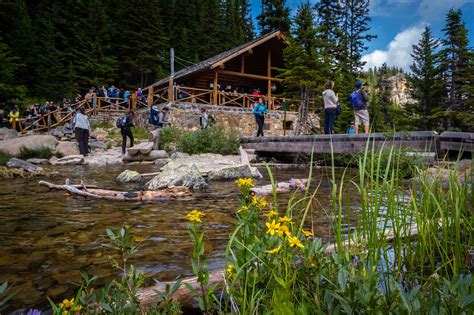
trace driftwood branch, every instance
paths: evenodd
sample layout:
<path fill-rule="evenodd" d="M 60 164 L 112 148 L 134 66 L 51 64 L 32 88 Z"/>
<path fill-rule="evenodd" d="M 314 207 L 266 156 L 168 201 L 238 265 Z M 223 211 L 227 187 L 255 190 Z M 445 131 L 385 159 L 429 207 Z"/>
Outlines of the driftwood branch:
<path fill-rule="evenodd" d="M 137 191 L 129 192 L 110 190 L 98 188 L 96 186 L 84 185 L 69 185 L 71 184 L 58 185 L 45 181 L 40 181 L 39 184 L 55 190 L 62 190 L 74 195 L 82 196 L 87 198 L 100 199 L 115 201 L 156 201 L 188 197 L 192 195 L 192 194 L 188 187 L 180 186 L 169 187 L 163 190 L 155 191 Z"/>

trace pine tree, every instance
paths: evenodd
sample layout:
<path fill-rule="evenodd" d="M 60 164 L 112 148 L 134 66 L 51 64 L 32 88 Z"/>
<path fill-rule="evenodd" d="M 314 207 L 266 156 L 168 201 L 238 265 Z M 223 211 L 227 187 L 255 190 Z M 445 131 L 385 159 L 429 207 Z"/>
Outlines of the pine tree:
<path fill-rule="evenodd" d="M 122 78 L 121 84 L 130 87 L 137 86 L 145 86 L 154 82 L 164 75 L 162 67 L 163 63 L 158 57 L 159 53 L 166 49 L 167 45 L 167 38 L 164 33 L 164 25 L 162 19 L 158 0 L 122 0 L 118 9 L 119 19 L 115 26 L 117 30 L 114 40 L 120 60 L 119 72 Z"/>
<path fill-rule="evenodd" d="M 443 29 L 445 37 L 442 41 L 443 47 L 440 52 L 441 64 L 441 68 L 446 91 L 446 103 L 445 105 L 446 115 L 445 128 L 450 129 L 453 127 L 465 129 L 474 127 L 474 108 L 472 95 L 474 91 L 474 53 L 469 47 L 468 32 L 462 19 L 462 15 L 460 10 L 455 11 L 451 9 L 447 15 L 445 28 Z"/>
<path fill-rule="evenodd" d="M 439 45 L 439 41 L 432 36 L 430 28 L 426 26 L 421 38 L 417 45 L 413 45 L 413 52 L 411 55 L 413 58 L 413 64 L 410 66 L 411 74 L 408 78 L 410 85 L 410 90 L 413 97 L 418 103 L 411 105 L 419 118 L 419 123 L 427 130 L 432 130 L 435 126 L 432 116 L 441 110 L 440 105 L 442 89 L 442 83 L 439 76 L 438 59 L 435 52 Z"/>
<path fill-rule="evenodd" d="M 239 11 L 238 15 L 239 19 L 239 25 L 241 26 L 242 38 L 241 43 L 249 42 L 249 41 L 253 40 L 255 35 L 254 30 L 253 20 L 251 15 L 250 14 L 250 5 L 249 0 L 238 0 L 237 2 L 239 5 Z"/>
<path fill-rule="evenodd" d="M 283 79 L 283 83 L 287 89 L 295 97 L 302 100 L 299 110 L 299 119 L 294 133 L 298 134 L 306 122 L 308 111 L 308 105 L 309 99 L 313 97 L 318 87 L 323 85 L 325 78 L 320 75 L 319 68 L 321 60 L 316 48 L 317 43 L 315 22 L 315 17 L 310 4 L 307 2 L 301 5 L 298 9 L 295 18 L 295 27 L 292 33 L 292 39 L 290 44 L 284 51 L 285 66 L 286 68 L 280 75 Z"/>
<path fill-rule="evenodd" d="M 257 17 L 260 28 L 261 34 L 262 35 L 266 34 L 275 30 L 280 30 L 287 33 L 290 31 L 291 24 L 290 15 L 290 9 L 286 5 L 286 0 L 262 0 L 262 13 Z"/>
<path fill-rule="evenodd" d="M 20 99 L 25 96 L 26 92 L 26 87 L 20 84 L 16 84 L 18 75 L 18 65 L 21 59 L 15 56 L 14 56 L 12 52 L 8 46 L 4 43 L 0 42 L 0 103 L 4 104 L 9 101 L 15 99 Z"/>

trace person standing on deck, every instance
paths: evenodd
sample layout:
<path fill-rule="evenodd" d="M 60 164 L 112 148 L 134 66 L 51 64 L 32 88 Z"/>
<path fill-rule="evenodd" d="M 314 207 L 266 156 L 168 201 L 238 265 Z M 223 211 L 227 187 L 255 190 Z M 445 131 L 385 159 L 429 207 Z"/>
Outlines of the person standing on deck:
<path fill-rule="evenodd" d="M 351 105 L 354 110 L 355 120 L 355 134 L 358 134 L 359 126 L 362 123 L 364 126 L 364 130 L 365 134 L 369 134 L 369 114 L 367 108 L 367 103 L 369 100 L 369 96 L 367 91 L 362 87 L 363 83 L 360 81 L 356 81 L 356 90 L 350 96 L 350 101 Z"/>
<path fill-rule="evenodd" d="M 322 92 L 324 103 L 324 134 L 334 134 L 334 125 L 336 117 L 336 112 L 338 100 L 337 96 L 333 90 L 334 86 L 334 81 L 327 81 L 325 85 L 326 90 Z"/>
<path fill-rule="evenodd" d="M 72 123 L 73 127 L 79 147 L 80 155 L 87 156 L 89 152 L 89 147 L 88 143 L 90 130 L 91 129 L 89 119 L 83 106 L 80 106 L 78 111 L 74 117 Z"/>
<path fill-rule="evenodd" d="M 134 139 L 133 134 L 131 130 L 131 127 L 135 125 L 133 121 L 133 116 L 134 114 L 132 110 L 131 110 L 127 112 L 127 113 L 124 117 L 120 118 L 121 122 L 120 121 L 120 126 L 122 138 L 122 154 L 126 154 L 126 148 L 127 136 L 130 140 L 130 147 L 134 147 Z"/>
<path fill-rule="evenodd" d="M 263 130 L 265 115 L 267 113 L 267 109 L 261 97 L 258 97 L 258 102 L 254 104 L 253 113 L 255 117 L 257 126 L 257 137 L 261 136 L 263 137 L 264 135 Z"/>

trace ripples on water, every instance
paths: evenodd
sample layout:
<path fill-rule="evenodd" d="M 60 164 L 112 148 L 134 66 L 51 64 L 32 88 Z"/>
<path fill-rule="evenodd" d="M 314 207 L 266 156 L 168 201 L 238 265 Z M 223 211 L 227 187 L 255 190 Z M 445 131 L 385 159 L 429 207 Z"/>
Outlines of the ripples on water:
<path fill-rule="evenodd" d="M 209 264 L 211 269 L 223 267 L 226 242 L 235 222 L 234 213 L 238 207 L 237 190 L 233 182 L 211 182 L 208 191 L 196 194 L 196 199 L 184 201 L 174 200 L 165 202 L 145 203 L 133 203 L 92 200 L 71 196 L 61 191 L 48 191 L 33 179 L 4 180 L 0 194 L 0 283 L 6 280 L 22 290 L 12 302 L 14 308 L 46 304 L 46 295 L 57 299 L 74 294 L 75 283 L 81 281 L 79 270 L 84 270 L 104 281 L 115 276 L 115 271 L 110 267 L 108 253 L 101 245 L 106 228 L 115 229 L 122 226 L 128 227 L 130 233 L 143 243 L 133 263 L 155 279 L 170 280 L 179 275 L 191 275 L 190 258 L 192 247 L 187 230 L 187 223 L 184 214 L 193 209 L 205 211 L 206 252 L 210 254 Z M 113 181 L 124 168 L 118 167 L 90 168 L 80 166 L 59 169 L 61 176 L 51 180 L 57 184 L 69 177 L 74 184 L 82 179 L 87 184 L 95 184 L 101 187 L 124 190 L 137 188 L 132 186 L 120 186 Z M 315 170 L 314 180 L 322 183 L 317 196 L 318 202 L 310 215 L 308 224 L 313 226 L 316 235 L 326 239 L 329 234 L 329 217 L 323 207 L 330 207 L 329 181 L 325 180 L 324 170 Z M 307 176 L 306 170 L 275 171 L 274 175 L 278 181 Z M 132 169 L 144 172 L 157 171 L 149 166 L 137 166 Z M 266 175 L 258 184 L 267 184 L 269 180 Z"/>

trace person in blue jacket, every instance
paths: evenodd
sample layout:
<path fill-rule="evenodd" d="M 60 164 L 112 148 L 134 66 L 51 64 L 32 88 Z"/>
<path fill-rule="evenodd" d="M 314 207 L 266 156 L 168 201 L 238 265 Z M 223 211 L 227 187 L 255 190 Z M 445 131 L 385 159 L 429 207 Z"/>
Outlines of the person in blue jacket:
<path fill-rule="evenodd" d="M 264 135 L 263 130 L 265 115 L 267 113 L 267 109 L 264 103 L 263 104 L 263 100 L 260 96 L 260 98 L 258 98 L 258 102 L 254 104 L 253 113 L 255 117 L 257 126 L 257 137 L 261 136 L 263 137 Z"/>

